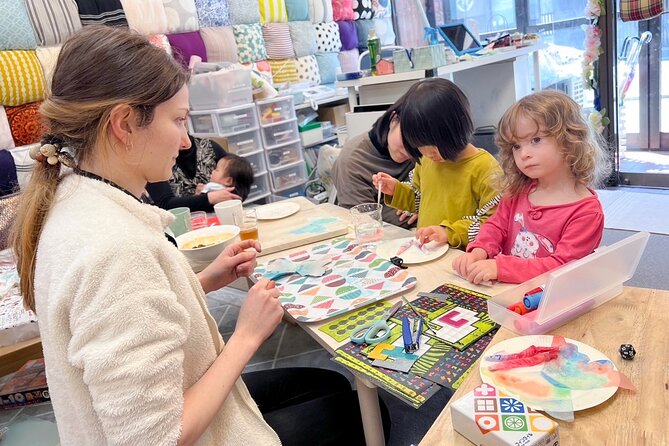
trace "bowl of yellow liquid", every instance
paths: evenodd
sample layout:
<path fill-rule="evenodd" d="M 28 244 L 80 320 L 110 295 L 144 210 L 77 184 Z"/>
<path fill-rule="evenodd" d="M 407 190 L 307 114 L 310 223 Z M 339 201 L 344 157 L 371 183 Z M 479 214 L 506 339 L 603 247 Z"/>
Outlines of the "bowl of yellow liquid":
<path fill-rule="evenodd" d="M 197 229 L 184 233 L 176 238 L 177 245 L 179 249 L 191 262 L 206 263 L 213 261 L 223 250 L 227 246 L 236 241 L 239 241 L 239 227 L 232 225 L 216 225 Z"/>

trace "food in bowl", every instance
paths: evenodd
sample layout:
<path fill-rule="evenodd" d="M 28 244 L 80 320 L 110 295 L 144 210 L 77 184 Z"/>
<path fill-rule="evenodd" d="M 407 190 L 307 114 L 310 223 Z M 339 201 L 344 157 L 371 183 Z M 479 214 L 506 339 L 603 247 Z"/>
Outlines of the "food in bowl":
<path fill-rule="evenodd" d="M 188 250 L 202 248 L 214 245 L 218 243 L 223 242 L 232 238 L 235 235 L 231 233 L 220 233 L 222 234 L 206 235 L 197 237 L 187 242 L 182 245 L 181 249 Z"/>

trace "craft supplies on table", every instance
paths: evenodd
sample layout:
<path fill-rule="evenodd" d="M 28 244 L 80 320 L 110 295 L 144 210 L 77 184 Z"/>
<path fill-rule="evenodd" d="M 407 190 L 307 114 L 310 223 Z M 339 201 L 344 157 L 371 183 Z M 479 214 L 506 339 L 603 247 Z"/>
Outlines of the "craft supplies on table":
<path fill-rule="evenodd" d="M 454 429 L 473 443 L 482 446 L 514 446 L 518 445 L 529 446 L 559 446 L 559 429 L 558 424 L 549 418 L 492 386 L 488 384 L 482 384 L 451 405 L 451 416 Z"/>

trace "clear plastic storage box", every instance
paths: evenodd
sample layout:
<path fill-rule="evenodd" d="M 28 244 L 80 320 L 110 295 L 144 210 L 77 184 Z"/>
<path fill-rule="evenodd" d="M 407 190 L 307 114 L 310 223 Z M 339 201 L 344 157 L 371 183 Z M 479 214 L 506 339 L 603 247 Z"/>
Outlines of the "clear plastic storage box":
<path fill-rule="evenodd" d="M 488 304 L 489 315 L 494 321 L 519 334 L 532 335 L 545 333 L 595 308 L 622 293 L 623 283 L 633 276 L 647 243 L 649 236 L 648 232 L 641 232 L 620 241 L 612 245 L 600 248 L 593 253 L 579 260 L 571 262 L 556 269 L 525 282 L 489 299 Z M 525 294 L 538 287 L 543 288 L 543 294 L 537 309 L 523 315 L 514 312 L 509 307 L 521 302 Z"/>
<path fill-rule="evenodd" d="M 252 96 L 251 77 L 250 71 L 240 68 L 233 68 L 227 63 L 202 63 L 196 65 L 195 72 L 189 81 L 189 102 L 192 110 L 211 110 L 251 103 L 253 100 Z"/>
<path fill-rule="evenodd" d="M 261 150 L 263 147 L 259 132 L 257 128 L 253 129 L 253 130 L 241 132 L 236 134 L 231 134 L 226 137 L 228 145 L 228 151 L 237 155 L 241 156 Z"/>
<path fill-rule="evenodd" d="M 261 150 L 255 153 L 251 153 L 243 155 L 243 158 L 247 160 L 251 165 L 254 175 L 262 174 L 267 172 L 265 165 L 264 152 Z"/>
<path fill-rule="evenodd" d="M 268 174 L 255 175 L 254 182 L 251 186 L 249 194 L 246 198 L 245 203 L 251 202 L 266 196 L 270 195 L 270 187 L 269 183 Z"/>
<path fill-rule="evenodd" d="M 265 149 L 270 149 L 290 143 L 299 142 L 299 136 L 296 117 L 291 120 L 276 124 L 271 124 L 267 126 L 261 126 L 261 132 L 265 147 Z"/>
<path fill-rule="evenodd" d="M 274 169 L 291 164 L 295 163 L 303 159 L 302 154 L 302 149 L 299 142 L 290 144 L 272 149 L 266 150 L 266 157 L 270 168 Z"/>
<path fill-rule="evenodd" d="M 258 127 L 254 104 L 240 106 L 213 111 L 216 117 L 216 122 L 218 127 L 218 131 L 221 136 L 226 136 L 230 134 L 234 134 L 252 129 Z"/>
<path fill-rule="evenodd" d="M 286 190 L 306 182 L 307 176 L 306 167 L 304 161 L 301 160 L 296 163 L 276 169 L 270 169 L 270 173 L 272 186 L 272 191 L 276 192 Z"/>
<path fill-rule="evenodd" d="M 257 110 L 260 122 L 261 125 L 265 125 L 282 122 L 295 118 L 295 113 L 292 96 L 280 96 L 256 102 Z"/>
<path fill-rule="evenodd" d="M 201 112 L 191 111 L 189 115 L 189 133 L 190 133 L 196 136 L 209 137 L 213 137 L 218 135 L 218 129 L 216 125 L 216 120 L 213 114 L 209 112 Z"/>

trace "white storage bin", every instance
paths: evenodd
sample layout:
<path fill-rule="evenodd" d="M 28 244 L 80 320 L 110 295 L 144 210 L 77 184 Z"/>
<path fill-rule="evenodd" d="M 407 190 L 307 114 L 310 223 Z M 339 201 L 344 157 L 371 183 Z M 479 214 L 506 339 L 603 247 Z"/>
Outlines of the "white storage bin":
<path fill-rule="evenodd" d="M 301 145 L 298 143 L 287 144 L 287 145 L 267 150 L 266 155 L 268 166 L 273 169 L 279 168 L 291 164 L 293 164 L 303 159 Z"/>
<path fill-rule="evenodd" d="M 270 194 L 270 186 L 269 184 L 268 173 L 257 175 L 254 179 L 254 183 L 251 185 L 249 194 L 245 202 L 246 203 L 257 200 Z"/>
<path fill-rule="evenodd" d="M 276 192 L 279 191 L 284 191 L 304 183 L 307 178 L 306 166 L 303 160 L 300 161 L 291 165 L 288 165 L 278 169 L 270 169 L 270 174 L 272 186 L 272 191 Z"/>
<path fill-rule="evenodd" d="M 216 117 L 218 131 L 221 136 L 226 136 L 253 129 L 258 126 L 255 112 L 255 108 L 252 103 L 251 105 L 247 105 L 212 111 Z"/>
<path fill-rule="evenodd" d="M 229 135 L 226 137 L 228 144 L 228 151 L 237 155 L 242 156 L 262 150 L 263 147 L 259 132 L 257 128 L 252 130 Z"/>
<path fill-rule="evenodd" d="M 252 102 L 251 74 L 249 70 L 241 69 L 227 69 L 231 65 L 226 63 L 214 64 L 205 63 L 196 65 L 195 73 L 191 78 L 189 84 L 189 98 L 191 110 L 206 110 L 217 109 L 245 104 Z"/>
<path fill-rule="evenodd" d="M 256 102 L 258 114 L 261 126 L 286 121 L 295 118 L 295 113 L 292 96 L 279 96 L 273 98 Z"/>
<path fill-rule="evenodd" d="M 261 129 L 265 150 L 270 149 L 290 143 L 294 143 L 299 141 L 299 135 L 297 125 L 296 118 L 291 119 L 291 120 L 280 123 L 262 127 Z"/>
<path fill-rule="evenodd" d="M 264 174 L 267 173 L 263 152 L 264 151 L 260 150 L 255 153 L 250 153 L 241 156 L 245 159 L 250 163 L 253 170 L 254 175 Z"/>
<path fill-rule="evenodd" d="M 322 142 L 324 138 L 323 131 L 323 127 L 318 127 L 312 129 L 300 132 L 300 136 L 302 143 L 305 147 L 308 146 L 316 145 Z"/>
<path fill-rule="evenodd" d="M 218 135 L 218 129 L 215 117 L 211 112 L 201 112 L 191 111 L 189 115 L 189 132 L 195 136 L 205 137 L 216 136 Z"/>

